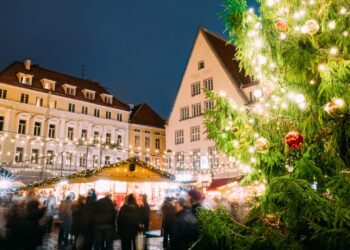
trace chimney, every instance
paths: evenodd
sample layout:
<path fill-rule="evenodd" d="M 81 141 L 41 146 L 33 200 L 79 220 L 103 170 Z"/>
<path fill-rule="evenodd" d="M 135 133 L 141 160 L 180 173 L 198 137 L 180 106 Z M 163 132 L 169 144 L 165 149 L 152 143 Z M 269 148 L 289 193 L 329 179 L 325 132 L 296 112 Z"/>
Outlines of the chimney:
<path fill-rule="evenodd" d="M 30 71 L 31 67 L 31 60 L 29 59 L 25 59 L 24 61 L 24 65 L 26 70 Z"/>

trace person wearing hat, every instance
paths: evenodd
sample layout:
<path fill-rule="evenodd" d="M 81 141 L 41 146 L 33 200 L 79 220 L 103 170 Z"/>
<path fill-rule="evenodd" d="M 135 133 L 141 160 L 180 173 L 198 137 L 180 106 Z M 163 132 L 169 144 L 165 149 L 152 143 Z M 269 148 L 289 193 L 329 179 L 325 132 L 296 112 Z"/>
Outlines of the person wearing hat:
<path fill-rule="evenodd" d="M 194 189 L 188 191 L 189 199 L 191 206 L 191 210 L 193 214 L 197 217 L 199 209 L 202 208 L 201 199 L 201 193 L 198 191 Z"/>
<path fill-rule="evenodd" d="M 170 243 L 170 250 L 186 250 L 197 240 L 198 236 L 198 221 L 194 215 L 191 211 L 190 206 L 186 198 L 179 198 L 175 203 L 176 217 L 174 225 L 172 230 L 173 236 Z"/>

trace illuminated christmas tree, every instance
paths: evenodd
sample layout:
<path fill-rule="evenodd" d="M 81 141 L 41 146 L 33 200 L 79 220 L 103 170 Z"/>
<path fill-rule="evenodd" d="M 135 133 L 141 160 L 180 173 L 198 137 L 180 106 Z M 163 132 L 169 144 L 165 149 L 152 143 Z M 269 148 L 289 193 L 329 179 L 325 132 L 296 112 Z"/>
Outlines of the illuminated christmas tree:
<path fill-rule="evenodd" d="M 240 106 L 222 93 L 207 92 L 208 97 L 214 102 L 214 109 L 206 111 L 206 123 L 209 138 L 215 140 L 220 150 L 239 166 L 246 176 L 244 182 L 248 183 L 254 181 L 264 182 L 266 186 L 264 194 L 258 198 L 244 225 L 237 222 L 222 208 L 214 212 L 205 211 L 200 215 L 202 239 L 198 247 L 204 248 L 209 244 L 212 249 L 350 249 L 350 117 L 348 105 L 350 104 L 350 2 L 346 0 L 273 0 L 261 1 L 259 12 L 247 8 L 247 3 L 243 0 L 226 0 L 224 15 L 231 41 L 238 48 L 235 57 L 241 61 L 241 67 L 258 82 L 258 88 L 253 92 L 258 101 L 252 105 Z"/>

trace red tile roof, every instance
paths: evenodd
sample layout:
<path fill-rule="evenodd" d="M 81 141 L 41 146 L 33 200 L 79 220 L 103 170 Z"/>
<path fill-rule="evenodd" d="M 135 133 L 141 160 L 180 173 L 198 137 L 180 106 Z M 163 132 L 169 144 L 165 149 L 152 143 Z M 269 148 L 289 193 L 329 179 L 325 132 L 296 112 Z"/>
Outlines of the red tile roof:
<path fill-rule="evenodd" d="M 32 65 L 29 71 L 25 69 L 24 64 L 18 61 L 15 61 L 2 71 L 0 73 L 0 82 L 7 84 L 30 89 L 43 92 L 49 92 L 49 90 L 43 88 L 42 83 L 39 81 L 44 78 L 49 80 L 56 81 L 55 91 L 52 91 L 52 94 L 63 96 L 74 99 L 94 103 L 96 104 L 129 111 L 130 109 L 128 105 L 117 99 L 113 98 L 113 104 L 104 103 L 100 95 L 104 93 L 106 94 L 110 94 L 106 89 L 96 82 L 79 78 L 54 71 L 40 67 L 37 65 Z M 21 72 L 27 74 L 33 75 L 32 85 L 23 84 L 18 82 L 17 73 Z M 76 96 L 65 94 L 62 84 L 68 84 L 76 87 Z M 84 89 L 95 91 L 95 100 L 86 99 L 82 91 Z"/>
<path fill-rule="evenodd" d="M 140 103 L 142 104 L 134 105 L 136 106 L 132 109 L 132 113 L 131 113 L 129 122 L 131 123 L 149 126 L 161 128 L 164 128 L 165 122 L 165 120 L 161 117 L 146 103 Z"/>
<path fill-rule="evenodd" d="M 255 82 L 251 77 L 246 75 L 244 69 L 240 70 L 239 61 L 236 59 L 234 57 L 237 51 L 235 46 L 229 43 L 223 38 L 203 28 L 200 28 L 206 39 L 217 56 L 232 78 L 235 82 L 239 93 L 246 102 L 248 102 L 248 100 L 242 89 L 243 88 L 250 85 L 255 84 Z"/>

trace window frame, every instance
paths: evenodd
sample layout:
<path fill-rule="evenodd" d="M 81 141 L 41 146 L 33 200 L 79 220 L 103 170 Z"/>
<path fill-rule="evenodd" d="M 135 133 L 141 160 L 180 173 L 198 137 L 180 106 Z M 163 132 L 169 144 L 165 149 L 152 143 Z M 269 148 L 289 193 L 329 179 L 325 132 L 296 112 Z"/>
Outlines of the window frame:
<path fill-rule="evenodd" d="M 193 97 L 201 94 L 201 86 L 200 82 L 194 82 L 196 83 L 192 83 L 191 86 L 191 97 Z"/>

